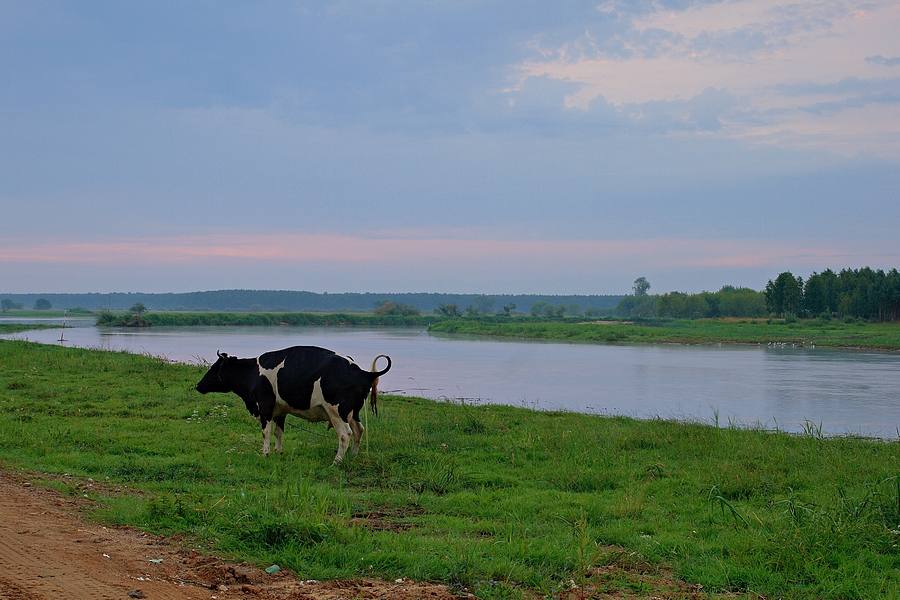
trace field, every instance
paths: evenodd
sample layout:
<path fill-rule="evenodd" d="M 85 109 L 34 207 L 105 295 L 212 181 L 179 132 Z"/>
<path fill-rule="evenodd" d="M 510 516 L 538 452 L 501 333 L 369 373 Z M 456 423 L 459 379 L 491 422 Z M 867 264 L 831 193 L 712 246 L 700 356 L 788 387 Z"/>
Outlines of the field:
<path fill-rule="evenodd" d="M 854 320 L 847 322 L 836 320 L 825 321 L 817 319 L 788 321 L 781 319 L 742 319 L 650 320 L 634 322 L 599 321 L 575 321 L 557 322 L 533 320 L 504 322 L 457 319 L 441 321 L 429 327 L 432 332 L 569 341 L 602 342 L 702 344 L 723 343 L 758 344 L 766 345 L 771 343 L 808 344 L 836 347 L 861 348 L 900 349 L 900 323 L 870 323 Z"/>
<path fill-rule="evenodd" d="M 203 550 L 261 566 L 277 563 L 308 579 L 405 578 L 443 582 L 486 598 L 597 595 L 615 590 L 635 596 L 685 597 L 702 589 L 704 594 L 747 597 L 836 598 L 900 597 L 900 445 L 896 442 L 822 437 L 813 425 L 801 436 L 692 423 L 532 411 L 516 407 L 467 405 L 391 396 L 381 398 L 379 417 L 369 416 L 369 432 L 359 456 L 331 467 L 337 439 L 323 425 L 288 419 L 284 454 L 262 458 L 259 430 L 235 395 L 201 396 L 192 388 L 206 369 L 144 356 L 0 340 L 0 466 L 70 477 L 45 477 L 47 483 L 74 497 L 88 494 L 97 502 L 91 518 L 184 537 Z"/>

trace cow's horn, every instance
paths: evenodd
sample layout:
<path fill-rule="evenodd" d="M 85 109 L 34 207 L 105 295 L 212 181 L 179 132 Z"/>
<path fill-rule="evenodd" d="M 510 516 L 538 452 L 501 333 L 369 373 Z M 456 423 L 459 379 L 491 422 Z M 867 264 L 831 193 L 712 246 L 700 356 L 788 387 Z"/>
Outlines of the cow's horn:
<path fill-rule="evenodd" d="M 224 354 L 217 350 L 217 355 L 219 358 L 223 358 L 227 357 L 227 354 Z"/>

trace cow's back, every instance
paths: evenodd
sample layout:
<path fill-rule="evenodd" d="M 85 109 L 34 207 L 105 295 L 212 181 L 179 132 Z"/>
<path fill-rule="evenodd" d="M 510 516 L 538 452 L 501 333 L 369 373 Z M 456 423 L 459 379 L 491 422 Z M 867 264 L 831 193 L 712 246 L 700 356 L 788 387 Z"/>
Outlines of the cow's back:
<path fill-rule="evenodd" d="M 257 357 L 260 369 L 268 371 L 277 370 L 277 393 L 286 403 L 295 408 L 307 409 L 311 398 L 316 381 L 321 379 L 328 366 L 337 356 L 333 351 L 318 347 L 310 346 L 297 346 L 265 353 Z"/>

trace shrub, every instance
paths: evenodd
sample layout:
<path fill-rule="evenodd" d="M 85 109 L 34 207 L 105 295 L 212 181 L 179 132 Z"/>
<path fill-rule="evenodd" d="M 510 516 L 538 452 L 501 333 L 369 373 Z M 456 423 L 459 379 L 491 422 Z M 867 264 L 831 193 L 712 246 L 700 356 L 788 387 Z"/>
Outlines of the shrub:
<path fill-rule="evenodd" d="M 400 303 L 395 303 L 388 300 L 377 305 L 376 306 L 373 312 L 374 315 L 383 316 L 393 315 L 400 316 L 417 316 L 421 313 L 416 307 Z"/>

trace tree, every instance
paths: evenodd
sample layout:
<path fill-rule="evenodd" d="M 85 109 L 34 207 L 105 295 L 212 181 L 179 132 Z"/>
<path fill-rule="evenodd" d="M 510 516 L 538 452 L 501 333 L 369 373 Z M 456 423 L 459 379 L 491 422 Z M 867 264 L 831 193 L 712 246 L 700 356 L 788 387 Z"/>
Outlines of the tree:
<path fill-rule="evenodd" d="M 516 307 L 516 303 L 515 305 L 514 301 L 503 306 L 502 308 L 504 316 L 510 316 L 510 314 Z"/>
<path fill-rule="evenodd" d="M 714 295 L 718 301 L 717 314 L 710 316 L 725 317 L 760 317 L 766 315 L 764 293 L 747 288 L 735 288 L 731 286 L 725 286 Z"/>
<path fill-rule="evenodd" d="M 434 312 L 441 315 L 449 317 L 461 317 L 461 313 L 457 304 L 454 303 L 448 304 L 441 303 L 439 303 L 437 308 L 434 309 Z"/>
<path fill-rule="evenodd" d="M 24 304 L 15 302 L 8 298 L 4 298 L 0 304 L 0 311 L 5 312 L 15 309 L 22 309 Z"/>
<path fill-rule="evenodd" d="M 554 314 L 554 308 L 552 304 L 542 300 L 538 300 L 531 305 L 530 314 L 534 317 L 552 317 Z"/>
<path fill-rule="evenodd" d="M 497 300 L 496 296 L 479 295 L 475 297 L 473 305 L 478 309 L 481 314 L 487 315 L 494 312 L 494 305 Z"/>
<path fill-rule="evenodd" d="M 673 291 L 659 296 L 655 309 L 656 315 L 663 318 L 683 318 L 685 311 L 685 306 L 686 294 Z"/>
<path fill-rule="evenodd" d="M 135 314 L 141 314 L 147 312 L 147 307 L 141 302 L 137 302 L 128 310 Z"/>
<path fill-rule="evenodd" d="M 42 298 L 38 298 L 34 304 L 34 310 L 48 310 L 52 308 L 51 302 L 46 299 Z"/>
<path fill-rule="evenodd" d="M 639 277 L 634 281 L 633 286 L 633 295 L 637 297 L 647 295 L 648 292 L 651 286 L 645 277 Z"/>
<path fill-rule="evenodd" d="M 795 277 L 789 272 L 783 272 L 777 276 L 774 282 L 770 279 L 765 288 L 765 301 L 767 310 L 772 313 L 779 314 L 799 314 L 803 309 L 803 281 L 801 277 Z"/>
<path fill-rule="evenodd" d="M 373 311 L 373 315 L 380 316 L 396 315 L 401 316 L 418 316 L 420 313 L 416 307 L 402 303 L 396 303 L 389 301 L 385 301 L 381 302 L 376 302 L 376 306 Z"/>
<path fill-rule="evenodd" d="M 826 314 L 829 316 L 837 310 L 838 297 L 837 292 L 837 276 L 833 271 L 827 269 L 820 274 L 813 272 L 805 283 L 804 294 L 804 306 L 807 312 L 815 316 Z"/>

